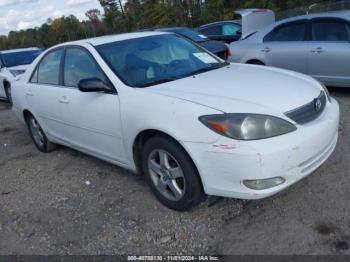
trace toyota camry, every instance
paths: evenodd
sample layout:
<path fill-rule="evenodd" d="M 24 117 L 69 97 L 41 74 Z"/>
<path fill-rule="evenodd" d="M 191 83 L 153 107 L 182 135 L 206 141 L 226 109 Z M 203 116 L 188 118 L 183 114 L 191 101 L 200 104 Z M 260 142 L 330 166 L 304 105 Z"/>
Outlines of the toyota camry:
<path fill-rule="evenodd" d="M 247 199 L 257 199 L 270 196 L 286 188 L 316 170 L 332 153 L 337 143 L 339 114 L 338 103 L 330 97 L 325 87 L 310 77 L 290 71 L 253 65 L 229 64 L 192 42 L 178 35 L 161 32 L 138 32 L 83 40 L 62 44 L 47 50 L 37 58 L 13 88 L 13 109 L 19 119 L 26 125 L 36 147 L 43 152 L 48 152 L 56 148 L 58 144 L 73 148 L 143 175 L 157 198 L 167 207 L 178 210 L 187 210 L 197 205 L 208 195 Z"/>

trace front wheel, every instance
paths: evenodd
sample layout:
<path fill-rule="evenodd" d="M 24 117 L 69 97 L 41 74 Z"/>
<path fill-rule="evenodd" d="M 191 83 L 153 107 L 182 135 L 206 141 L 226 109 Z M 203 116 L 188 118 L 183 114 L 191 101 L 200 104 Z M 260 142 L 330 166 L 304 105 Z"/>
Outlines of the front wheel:
<path fill-rule="evenodd" d="M 144 147 L 142 157 L 143 172 L 151 189 L 160 202 L 171 209 L 182 211 L 188 210 L 199 204 L 204 198 L 204 194 L 198 172 L 192 161 L 188 155 L 180 145 L 164 136 L 156 136 L 147 141 Z"/>
<path fill-rule="evenodd" d="M 27 125 L 31 136 L 34 143 L 37 148 L 42 152 L 49 152 L 53 150 L 57 147 L 57 145 L 49 141 L 45 134 L 40 125 L 34 116 L 30 114 L 28 114 L 26 118 Z"/>

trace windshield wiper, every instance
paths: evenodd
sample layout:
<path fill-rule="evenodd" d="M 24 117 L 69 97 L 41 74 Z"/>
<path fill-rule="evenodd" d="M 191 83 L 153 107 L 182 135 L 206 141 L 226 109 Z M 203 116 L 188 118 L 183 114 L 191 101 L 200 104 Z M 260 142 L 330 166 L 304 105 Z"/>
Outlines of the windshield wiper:
<path fill-rule="evenodd" d="M 207 72 L 213 70 L 221 68 L 230 64 L 227 62 L 223 63 L 220 63 L 220 64 L 208 67 L 199 69 L 194 71 L 187 75 L 185 76 L 191 76 Z"/>
<path fill-rule="evenodd" d="M 163 78 L 161 79 L 147 83 L 142 84 L 138 85 L 136 86 L 140 88 L 148 87 L 154 85 L 160 84 L 173 81 L 177 80 L 179 78 Z"/>

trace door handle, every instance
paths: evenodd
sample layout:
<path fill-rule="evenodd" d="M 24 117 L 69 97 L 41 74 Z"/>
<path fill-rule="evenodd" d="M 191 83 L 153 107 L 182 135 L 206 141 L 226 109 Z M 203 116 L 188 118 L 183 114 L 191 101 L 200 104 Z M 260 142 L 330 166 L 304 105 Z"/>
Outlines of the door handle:
<path fill-rule="evenodd" d="M 63 97 L 59 99 L 59 102 L 63 104 L 69 104 L 69 101 L 67 97 L 65 96 L 63 96 Z"/>
<path fill-rule="evenodd" d="M 261 52 L 269 53 L 271 50 L 269 47 L 267 47 L 263 49 L 262 48 Z"/>
<path fill-rule="evenodd" d="M 27 90 L 26 95 L 29 96 L 33 96 L 34 95 L 32 91 L 33 90 Z"/>
<path fill-rule="evenodd" d="M 313 53 L 318 54 L 323 52 L 323 48 L 319 47 L 311 51 Z"/>

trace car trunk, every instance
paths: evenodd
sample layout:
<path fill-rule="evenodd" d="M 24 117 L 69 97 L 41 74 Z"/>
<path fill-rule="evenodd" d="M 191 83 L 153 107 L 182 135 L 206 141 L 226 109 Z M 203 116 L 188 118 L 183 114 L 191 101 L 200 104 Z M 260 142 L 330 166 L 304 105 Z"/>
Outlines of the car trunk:
<path fill-rule="evenodd" d="M 242 26 L 242 39 L 244 39 L 250 35 L 267 26 L 275 22 L 275 15 L 273 11 L 268 9 L 240 9 L 242 10 L 235 11 L 235 13 L 241 16 Z"/>

